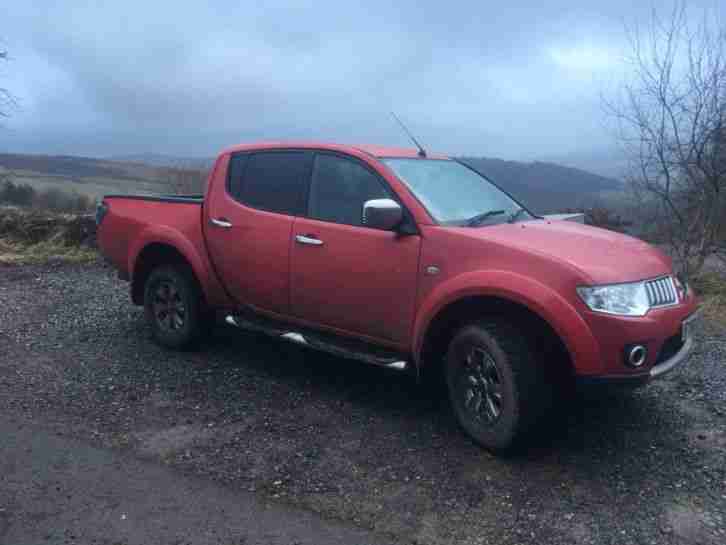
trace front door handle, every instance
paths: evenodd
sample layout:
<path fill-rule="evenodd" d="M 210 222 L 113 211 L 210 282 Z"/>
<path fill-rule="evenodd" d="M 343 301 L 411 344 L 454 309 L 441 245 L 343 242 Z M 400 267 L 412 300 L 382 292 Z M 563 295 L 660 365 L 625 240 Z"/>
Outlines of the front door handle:
<path fill-rule="evenodd" d="M 316 238 L 312 235 L 296 235 L 295 239 L 297 243 L 303 244 L 314 245 L 319 246 L 324 244 L 323 241 Z"/>
<path fill-rule="evenodd" d="M 227 220 L 226 218 L 210 218 L 210 223 L 215 226 L 228 229 L 232 227 L 232 223 Z"/>

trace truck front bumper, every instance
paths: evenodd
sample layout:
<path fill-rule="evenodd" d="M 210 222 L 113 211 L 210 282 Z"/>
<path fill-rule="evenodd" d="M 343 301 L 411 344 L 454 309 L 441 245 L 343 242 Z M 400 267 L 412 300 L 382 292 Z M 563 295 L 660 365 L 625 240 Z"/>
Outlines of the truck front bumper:
<path fill-rule="evenodd" d="M 701 312 L 699 308 L 683 321 L 679 334 L 680 338 L 671 336 L 662 346 L 658 358 L 651 367 L 640 372 L 632 372 L 625 374 L 587 375 L 580 375 L 576 377 L 578 385 L 607 385 L 629 387 L 635 387 L 643 385 L 656 378 L 662 377 L 676 368 L 687 362 L 691 355 L 697 342 L 694 336 L 694 331 L 701 316 Z"/>
<path fill-rule="evenodd" d="M 687 338 L 678 352 L 669 358 L 651 368 L 649 372 L 649 377 L 652 378 L 661 377 L 677 367 L 688 359 L 692 351 L 695 342 L 693 336 Z"/>

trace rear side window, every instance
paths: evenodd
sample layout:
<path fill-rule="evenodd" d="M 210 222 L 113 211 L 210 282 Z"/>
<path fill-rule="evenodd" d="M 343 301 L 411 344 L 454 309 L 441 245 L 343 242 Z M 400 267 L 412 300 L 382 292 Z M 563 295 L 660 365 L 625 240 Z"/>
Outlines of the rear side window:
<path fill-rule="evenodd" d="M 235 154 L 231 156 L 228 168 L 228 180 L 227 185 L 229 193 L 237 200 L 242 201 L 242 196 L 241 190 L 242 186 L 242 178 L 247 160 L 249 158 L 249 154 Z"/>
<path fill-rule="evenodd" d="M 230 163 L 230 172 L 229 191 L 234 198 L 249 206 L 260 209 L 290 215 L 303 215 L 305 207 L 306 182 L 309 175 L 310 162 L 312 157 L 310 153 L 302 151 L 273 151 L 234 155 Z"/>
<path fill-rule="evenodd" d="M 352 160 L 333 155 L 319 154 L 315 158 L 312 175 L 309 200 L 309 216 L 315 219 L 357 226 L 361 226 L 363 206 L 367 200 L 387 198 L 389 194 L 377 176 L 360 164 Z"/>

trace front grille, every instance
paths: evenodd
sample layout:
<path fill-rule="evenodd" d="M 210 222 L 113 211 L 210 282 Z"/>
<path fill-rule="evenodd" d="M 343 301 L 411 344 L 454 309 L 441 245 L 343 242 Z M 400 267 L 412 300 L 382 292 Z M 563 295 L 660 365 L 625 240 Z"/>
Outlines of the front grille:
<path fill-rule="evenodd" d="M 670 276 L 647 281 L 645 285 L 649 301 L 651 307 L 656 307 L 674 304 L 677 302 L 677 294 L 674 283 Z"/>

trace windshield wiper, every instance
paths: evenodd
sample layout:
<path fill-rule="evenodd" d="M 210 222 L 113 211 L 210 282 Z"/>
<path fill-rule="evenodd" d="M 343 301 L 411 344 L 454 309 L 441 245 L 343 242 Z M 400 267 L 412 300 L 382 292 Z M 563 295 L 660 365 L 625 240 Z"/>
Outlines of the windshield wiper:
<path fill-rule="evenodd" d="M 476 215 L 466 220 L 465 225 L 473 227 L 479 225 L 489 218 L 494 216 L 499 215 L 505 214 L 505 210 L 491 210 L 486 212 Z"/>
<path fill-rule="evenodd" d="M 509 216 L 508 221 L 510 223 L 514 223 L 519 217 L 522 213 L 523 213 L 527 211 L 523 208 L 521 207 L 515 211 Z"/>

